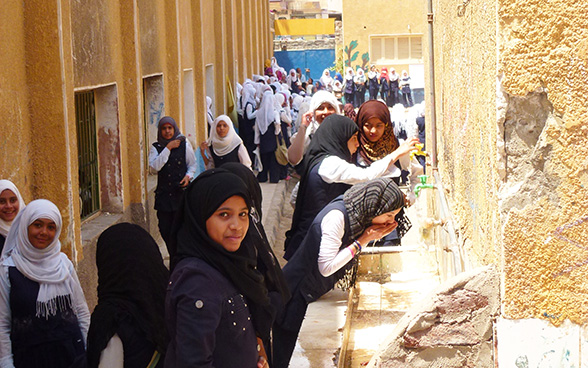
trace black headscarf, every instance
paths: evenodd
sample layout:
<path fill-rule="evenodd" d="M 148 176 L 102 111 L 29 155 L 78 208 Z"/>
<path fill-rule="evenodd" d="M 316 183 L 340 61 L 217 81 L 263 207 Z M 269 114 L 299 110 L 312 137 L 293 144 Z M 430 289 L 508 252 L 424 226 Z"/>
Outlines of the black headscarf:
<path fill-rule="evenodd" d="M 158 123 L 158 129 L 157 140 L 160 145 L 164 147 L 171 141 L 180 138 L 185 138 L 181 133 L 177 125 L 177 124 L 173 118 L 168 116 L 164 116 L 166 117 L 161 118 Z M 171 139 L 164 139 L 161 133 L 161 129 L 164 124 L 169 124 L 173 126 L 174 130 L 174 134 Z"/>
<path fill-rule="evenodd" d="M 273 314 L 263 276 L 257 269 L 256 252 L 254 248 L 241 245 L 237 251 L 229 252 L 209 237 L 206 230 L 206 221 L 226 199 L 236 195 L 242 197 L 251 209 L 251 196 L 245 183 L 237 176 L 223 169 L 211 169 L 200 174 L 187 188 L 178 215 L 175 220 L 178 226 L 177 237 L 177 260 L 188 257 L 196 257 L 203 260 L 227 277 L 238 290 L 247 297 L 250 311 L 252 315 L 252 322 L 259 336 L 264 339 L 268 339 Z"/>
<path fill-rule="evenodd" d="M 88 345 L 87 354 L 90 367 L 98 367 L 101 353 L 117 330 L 119 319 L 131 315 L 136 326 L 140 328 L 146 337 L 161 354 L 165 353 L 168 341 L 164 319 L 164 304 L 169 272 L 165 266 L 157 244 L 147 231 L 137 225 L 126 223 L 121 223 L 112 226 L 102 233 L 97 241 L 96 262 L 98 273 L 98 304 L 92 314 L 88 337 Z"/>
<path fill-rule="evenodd" d="M 304 156 L 303 163 L 303 175 L 307 174 L 315 165 L 320 163 L 326 156 L 336 156 L 348 162 L 351 162 L 351 155 L 347 144 L 349 140 L 358 130 L 358 128 L 354 121 L 344 116 L 336 114 L 331 114 L 319 126 L 312 139 L 307 152 Z"/>
<path fill-rule="evenodd" d="M 392 178 L 378 178 L 362 183 L 356 184 L 344 193 L 343 199 L 349 220 L 352 237 L 355 239 L 361 235 L 367 227 L 371 225 L 373 218 L 388 212 L 403 208 L 405 203 L 404 195 Z"/>
<path fill-rule="evenodd" d="M 262 192 L 258 180 L 251 170 L 242 164 L 234 162 L 223 164 L 222 168 L 231 172 L 238 176 L 245 182 L 250 193 L 253 206 L 250 213 L 250 225 L 248 234 L 244 241 L 248 246 L 250 242 L 256 249 L 258 254 L 258 268 L 264 276 L 267 287 L 270 292 L 274 291 L 280 293 L 283 305 L 288 301 L 291 295 L 278 261 L 270 245 L 262 224 L 262 214 L 261 210 L 262 202 Z"/>

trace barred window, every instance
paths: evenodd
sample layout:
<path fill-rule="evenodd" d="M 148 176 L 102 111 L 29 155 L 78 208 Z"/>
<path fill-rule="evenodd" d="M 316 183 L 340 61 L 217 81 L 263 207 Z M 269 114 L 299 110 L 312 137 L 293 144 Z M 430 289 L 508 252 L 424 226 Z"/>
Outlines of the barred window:
<path fill-rule="evenodd" d="M 98 158 L 96 121 L 94 97 L 94 91 L 75 93 L 75 103 L 79 174 L 79 195 L 81 218 L 85 219 L 100 210 Z"/>

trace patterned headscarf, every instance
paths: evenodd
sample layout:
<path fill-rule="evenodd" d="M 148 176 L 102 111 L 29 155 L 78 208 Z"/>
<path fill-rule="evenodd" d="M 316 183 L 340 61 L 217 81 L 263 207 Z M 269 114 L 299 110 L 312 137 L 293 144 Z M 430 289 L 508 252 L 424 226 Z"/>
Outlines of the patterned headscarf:
<path fill-rule="evenodd" d="M 375 161 L 380 159 L 391 153 L 399 147 L 399 143 L 397 138 L 394 133 L 394 129 L 390 117 L 390 113 L 386 104 L 377 100 L 370 100 L 361 105 L 357 114 L 356 121 L 359 128 L 359 140 L 360 146 L 357 154 L 360 155 L 365 162 L 370 164 Z M 375 117 L 382 121 L 386 126 L 383 136 L 376 142 L 370 142 L 363 131 L 363 126 L 369 119 Z"/>
<path fill-rule="evenodd" d="M 373 219 L 378 216 L 404 207 L 404 195 L 392 178 L 378 178 L 366 182 L 355 185 L 345 192 L 343 199 L 349 219 L 352 238 L 356 239 L 363 233 L 365 229 L 371 225 Z"/>

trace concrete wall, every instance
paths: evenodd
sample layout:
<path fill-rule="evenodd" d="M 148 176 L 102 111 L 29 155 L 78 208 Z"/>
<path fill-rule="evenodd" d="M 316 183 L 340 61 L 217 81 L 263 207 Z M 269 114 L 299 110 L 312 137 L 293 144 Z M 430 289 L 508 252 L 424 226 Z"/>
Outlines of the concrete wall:
<path fill-rule="evenodd" d="M 0 108 L 4 114 L 0 127 L 3 133 L 0 148 L 0 177 L 14 181 L 27 202 L 37 198 L 49 198 L 61 209 L 64 223 L 61 240 L 65 251 L 76 264 L 91 307 L 95 301 L 95 267 L 93 262 L 96 237 L 110 224 L 120 221 L 132 221 L 152 229 L 157 229 L 152 208 L 152 177 L 148 175 L 147 154 L 153 139 L 149 136 L 151 122 L 158 113 L 175 117 L 184 132 L 191 132 L 191 142 L 198 143 L 205 138 L 205 68 L 208 63 L 214 66 L 215 105 L 217 114 L 225 113 L 228 105 L 227 79 L 232 86 L 254 73 L 262 74 L 263 61 L 271 56 L 271 41 L 269 23 L 269 3 L 261 0 L 246 0 L 244 4 L 235 0 L 184 0 L 165 2 L 153 0 L 46 1 L 34 0 L 24 2 L 7 0 L 0 7 L 0 50 L 5 57 L 0 58 Z M 92 91 L 95 96 L 102 212 L 82 222 L 80 215 L 78 179 L 78 155 L 75 106 L 75 92 Z"/>
<path fill-rule="evenodd" d="M 588 19 L 585 15 L 588 3 L 560 1 L 484 0 L 469 3 L 459 17 L 455 1 L 435 0 L 435 74 L 439 170 L 448 189 L 453 212 L 461 227 L 459 231 L 466 252 L 473 265 L 497 264 L 502 270 L 502 316 L 512 319 L 533 318 L 547 319 L 557 326 L 566 319 L 582 325 L 588 321 L 586 299 L 588 268 L 586 249 L 588 242 L 588 192 L 588 107 L 586 103 L 588 78 Z"/>

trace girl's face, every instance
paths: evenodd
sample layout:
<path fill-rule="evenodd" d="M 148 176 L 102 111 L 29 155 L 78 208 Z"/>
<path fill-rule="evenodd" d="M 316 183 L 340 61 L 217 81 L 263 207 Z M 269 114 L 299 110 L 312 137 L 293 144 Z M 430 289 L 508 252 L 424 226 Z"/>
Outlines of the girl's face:
<path fill-rule="evenodd" d="M 8 189 L 5 189 L 0 195 L 0 219 L 5 220 L 3 221 L 9 222 L 13 221 L 17 214 L 19 210 L 20 205 L 17 197 L 15 193 Z"/>
<path fill-rule="evenodd" d="M 314 115 L 315 120 L 320 124 L 321 124 L 324 119 L 328 116 L 335 113 L 336 111 L 334 107 L 329 103 L 328 102 L 324 102 L 315 110 Z"/>
<path fill-rule="evenodd" d="M 372 117 L 365 123 L 362 128 L 364 134 L 369 141 L 373 143 L 378 141 L 383 135 L 385 131 L 386 124 L 376 117 Z"/>
<path fill-rule="evenodd" d="M 390 225 L 396 223 L 395 218 L 395 217 L 400 211 L 400 209 L 396 209 L 396 210 L 379 215 L 372 219 L 372 225 Z"/>
<path fill-rule="evenodd" d="M 213 214 L 206 220 L 206 228 L 208 236 L 222 246 L 226 250 L 230 252 L 234 252 L 238 250 L 247 232 L 249 225 L 249 211 L 244 199 L 240 196 L 234 195 L 225 200 Z"/>
<path fill-rule="evenodd" d="M 348 140 L 347 145 L 347 146 L 351 155 L 353 155 L 357 150 L 359 146 L 358 138 L 358 134 L 356 133 Z"/>
<path fill-rule="evenodd" d="M 216 127 L 216 132 L 219 137 L 222 138 L 226 137 L 229 131 L 229 127 L 227 123 L 226 122 L 221 120 L 222 121 L 219 121 Z"/>
<path fill-rule="evenodd" d="M 55 222 L 49 219 L 36 219 L 32 224 L 28 226 L 28 237 L 30 242 L 35 248 L 40 249 L 44 249 L 48 247 L 53 241 L 55 237 L 57 229 Z"/>
<path fill-rule="evenodd" d="M 163 138 L 167 140 L 171 139 L 173 137 L 174 133 L 174 127 L 170 124 L 164 124 L 161 128 L 161 133 Z"/>

